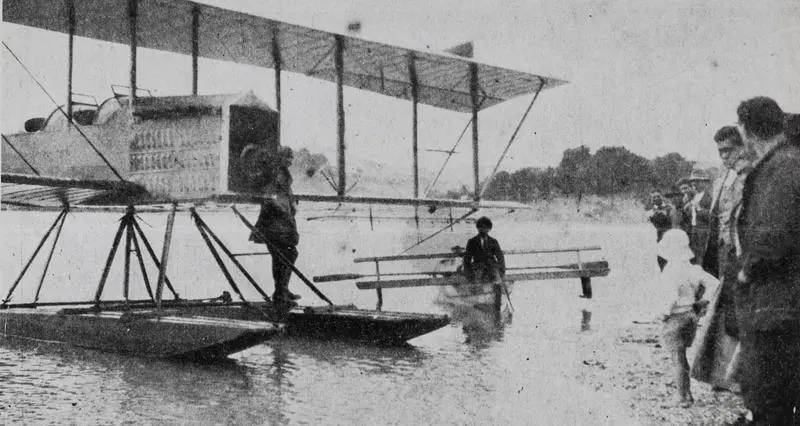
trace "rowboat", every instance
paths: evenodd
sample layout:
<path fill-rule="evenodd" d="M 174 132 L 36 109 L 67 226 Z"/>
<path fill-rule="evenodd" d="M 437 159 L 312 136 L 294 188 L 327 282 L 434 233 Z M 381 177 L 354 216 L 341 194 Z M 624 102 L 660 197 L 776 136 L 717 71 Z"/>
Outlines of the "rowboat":
<path fill-rule="evenodd" d="M 10 308 L 0 310 L 0 335 L 4 339 L 15 338 L 66 344 L 103 351 L 155 358 L 180 358 L 200 360 L 216 360 L 255 346 L 279 334 L 282 327 L 270 323 L 189 315 L 184 312 L 166 310 L 161 313 L 151 309 L 145 310 L 119 311 L 107 310 L 98 311 L 93 308 L 40 307 L 36 308 Z"/>

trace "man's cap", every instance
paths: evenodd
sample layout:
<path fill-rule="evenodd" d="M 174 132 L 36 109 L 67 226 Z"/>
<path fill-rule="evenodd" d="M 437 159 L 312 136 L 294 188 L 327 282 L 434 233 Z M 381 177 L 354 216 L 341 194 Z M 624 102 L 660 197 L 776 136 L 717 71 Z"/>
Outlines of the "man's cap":
<path fill-rule="evenodd" d="M 488 217 L 484 216 L 483 216 L 476 221 L 476 227 L 478 228 L 485 227 L 492 228 L 493 226 L 492 222 Z"/>
<path fill-rule="evenodd" d="M 252 143 L 245 146 L 242 150 L 239 156 L 240 166 L 246 175 L 254 176 L 263 173 L 264 165 L 268 162 L 270 157 L 269 150 L 265 145 Z"/>

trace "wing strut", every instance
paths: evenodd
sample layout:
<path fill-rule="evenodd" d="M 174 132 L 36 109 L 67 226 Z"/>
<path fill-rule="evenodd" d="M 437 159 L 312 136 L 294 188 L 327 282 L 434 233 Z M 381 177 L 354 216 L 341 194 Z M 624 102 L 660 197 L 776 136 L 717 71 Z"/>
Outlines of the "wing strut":
<path fill-rule="evenodd" d="M 76 20 L 75 15 L 75 9 L 74 0 L 67 0 L 68 18 L 68 58 L 67 81 L 67 116 L 68 122 L 72 122 L 73 112 L 73 106 L 72 95 L 73 79 L 74 47 L 75 25 Z"/>
<path fill-rule="evenodd" d="M 129 36 L 130 56 L 130 69 L 129 67 L 131 94 L 130 92 L 129 103 L 130 111 L 133 112 L 136 100 L 137 82 L 137 49 L 138 39 L 137 34 L 138 12 L 138 0 L 128 0 L 127 8 Z"/>
<path fill-rule="evenodd" d="M 199 49 L 199 41 L 200 7 L 194 4 L 191 11 L 192 15 L 192 56 L 192 95 L 198 95 L 198 85 L 199 69 L 198 65 Z"/>
<path fill-rule="evenodd" d="M 68 209 L 64 208 L 59 214 L 48 230 L 43 236 L 34 252 L 24 267 L 16 280 L 11 286 L 7 295 L 0 305 L 0 307 L 6 307 L 10 301 L 15 290 L 23 278 L 28 269 L 51 234 L 58 224 L 62 221 L 64 216 L 68 213 Z"/>
<path fill-rule="evenodd" d="M 337 162 L 339 178 L 337 192 L 340 197 L 344 197 L 346 186 L 345 154 L 345 116 L 343 96 L 344 72 L 344 63 L 343 59 L 344 49 L 344 38 L 340 35 L 335 35 L 335 47 L 334 58 L 336 74 L 337 96 L 337 133 L 338 137 L 337 154 Z"/>
<path fill-rule="evenodd" d="M 469 63 L 470 79 L 470 94 L 472 110 L 472 134 L 473 156 L 473 171 L 474 189 L 473 198 L 476 202 L 480 200 L 479 163 L 479 152 L 478 119 L 479 104 L 478 95 L 479 86 L 478 75 L 478 68 L 476 63 Z"/>

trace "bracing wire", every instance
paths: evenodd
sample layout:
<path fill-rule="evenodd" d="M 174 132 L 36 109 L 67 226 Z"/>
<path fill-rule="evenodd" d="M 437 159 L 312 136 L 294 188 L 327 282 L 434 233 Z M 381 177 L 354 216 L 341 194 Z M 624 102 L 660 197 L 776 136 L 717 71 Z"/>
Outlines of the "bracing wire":
<path fill-rule="evenodd" d="M 2 41 L 2 44 L 10 53 L 31 78 L 45 94 L 56 106 L 59 111 L 66 117 L 69 124 L 74 127 L 95 152 L 109 168 L 120 181 L 126 181 L 107 159 L 91 141 L 81 129 L 79 126 L 71 122 L 70 118 L 67 114 L 54 98 L 50 94 L 46 89 L 36 78 L 33 74 L 24 64 L 20 59 L 6 43 Z"/>

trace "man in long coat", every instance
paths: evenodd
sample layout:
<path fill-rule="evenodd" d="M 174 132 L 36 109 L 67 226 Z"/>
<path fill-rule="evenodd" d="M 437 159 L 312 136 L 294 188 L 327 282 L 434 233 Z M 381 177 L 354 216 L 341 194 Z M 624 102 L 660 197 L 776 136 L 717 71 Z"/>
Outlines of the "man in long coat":
<path fill-rule="evenodd" d="M 734 309 L 734 289 L 737 273 L 735 248 L 732 229 L 735 211 L 741 203 L 742 187 L 750 162 L 745 153 L 743 140 L 736 126 L 725 126 L 718 130 L 713 138 L 726 171 L 715 181 L 711 213 L 711 226 L 707 240 L 704 244 L 704 257 L 701 264 L 706 271 L 713 274 L 718 270 L 719 286 L 712 297 L 710 310 L 699 336 L 699 344 L 692 367 L 692 378 L 711 384 L 718 389 L 740 390 L 734 376 L 737 367 L 734 362 L 734 355 L 739 341 Z"/>
<path fill-rule="evenodd" d="M 754 425 L 781 425 L 800 424 L 800 413 L 793 413 L 794 408 L 800 410 L 800 213 L 800 147 L 786 141 L 783 131 L 784 119 L 783 112 L 774 100 L 766 97 L 758 97 L 741 102 L 737 112 L 747 146 L 755 152 L 756 160 L 744 183 L 742 204 L 736 226 L 740 247 L 740 270 L 738 274 L 735 294 L 736 312 L 742 344 L 741 354 L 743 367 L 742 388 L 745 404 L 753 414 Z"/>

